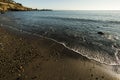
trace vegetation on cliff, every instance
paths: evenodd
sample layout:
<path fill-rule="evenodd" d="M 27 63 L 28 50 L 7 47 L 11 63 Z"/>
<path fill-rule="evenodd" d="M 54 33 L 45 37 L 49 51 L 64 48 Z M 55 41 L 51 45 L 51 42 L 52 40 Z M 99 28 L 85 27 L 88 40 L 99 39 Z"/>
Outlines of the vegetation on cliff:
<path fill-rule="evenodd" d="M 28 11 L 33 9 L 31 8 L 30 8 L 22 6 L 22 4 L 18 3 L 14 2 L 16 1 L 10 0 L 0 0 L 0 11 Z"/>
<path fill-rule="evenodd" d="M 4 2 L 13 3 L 15 2 L 12 0 L 0 0 L 0 2 Z"/>

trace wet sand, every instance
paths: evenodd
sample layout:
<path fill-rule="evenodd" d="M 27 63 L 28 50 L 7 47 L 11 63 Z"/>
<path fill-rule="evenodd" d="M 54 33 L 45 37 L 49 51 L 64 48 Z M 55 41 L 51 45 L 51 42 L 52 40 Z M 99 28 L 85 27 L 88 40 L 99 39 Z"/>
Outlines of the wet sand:
<path fill-rule="evenodd" d="M 116 74 L 113 72 L 112 71 L 112 67 L 104 64 L 101 64 L 95 61 L 89 59 L 79 54 L 67 49 L 62 45 L 50 40 L 43 38 L 24 33 L 16 32 L 6 28 L 0 27 L 0 80 L 120 80 L 120 75 Z"/>

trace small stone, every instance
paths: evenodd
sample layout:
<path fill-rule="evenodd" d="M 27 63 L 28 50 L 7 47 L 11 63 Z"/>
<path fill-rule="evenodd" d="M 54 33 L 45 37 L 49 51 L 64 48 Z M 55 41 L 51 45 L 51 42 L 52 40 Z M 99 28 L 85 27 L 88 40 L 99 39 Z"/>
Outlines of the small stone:
<path fill-rule="evenodd" d="M 23 73 L 24 71 L 24 70 L 23 66 L 20 66 L 20 69 Z"/>
<path fill-rule="evenodd" d="M 104 77 L 105 76 L 102 76 L 102 80 Z"/>
<path fill-rule="evenodd" d="M 36 79 L 37 77 L 38 76 L 34 76 L 33 78 L 32 76 L 32 79 Z"/>
<path fill-rule="evenodd" d="M 18 74 L 19 78 L 21 75 L 22 74 Z"/>
<path fill-rule="evenodd" d="M 96 79 L 97 80 L 98 80 L 97 76 Z"/>
<path fill-rule="evenodd" d="M 1 28 L 3 25 L 4 24 L 0 24 Z"/>
<path fill-rule="evenodd" d="M 4 47 L 3 46 L 3 43 L 0 43 L 0 48 Z"/>
<path fill-rule="evenodd" d="M 28 78 L 27 74 L 25 77 L 26 78 Z"/>
<path fill-rule="evenodd" d="M 19 77 L 17 78 L 15 79 L 17 80 L 23 80 Z"/>
<path fill-rule="evenodd" d="M 22 38 L 20 38 L 20 41 L 22 41 Z"/>
<path fill-rule="evenodd" d="M 93 74 L 91 74 L 91 77 L 93 77 Z"/>

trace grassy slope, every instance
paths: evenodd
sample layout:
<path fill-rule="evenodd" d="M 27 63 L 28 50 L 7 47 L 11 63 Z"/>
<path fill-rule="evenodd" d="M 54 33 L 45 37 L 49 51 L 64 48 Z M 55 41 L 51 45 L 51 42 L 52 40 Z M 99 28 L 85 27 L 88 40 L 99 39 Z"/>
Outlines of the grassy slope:
<path fill-rule="evenodd" d="M 0 10 L 5 10 L 5 11 L 9 10 L 20 11 L 24 11 L 31 10 L 31 8 L 28 8 L 23 6 L 16 3 L 8 3 L 0 2 Z"/>

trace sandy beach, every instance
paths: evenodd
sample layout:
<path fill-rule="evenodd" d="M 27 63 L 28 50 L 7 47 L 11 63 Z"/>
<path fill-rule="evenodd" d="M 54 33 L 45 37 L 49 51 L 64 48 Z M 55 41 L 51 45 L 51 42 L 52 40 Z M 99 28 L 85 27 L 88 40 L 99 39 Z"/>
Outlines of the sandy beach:
<path fill-rule="evenodd" d="M 120 75 L 116 74 L 112 71 L 112 67 L 104 64 L 101 64 L 95 61 L 89 59 L 81 55 L 70 50 L 69 50 L 62 45 L 50 40 L 48 40 L 44 38 L 39 37 L 24 33 L 16 32 L 13 31 L 5 28 L 4 27 L 0 27 L 0 80 L 120 80 Z"/>

